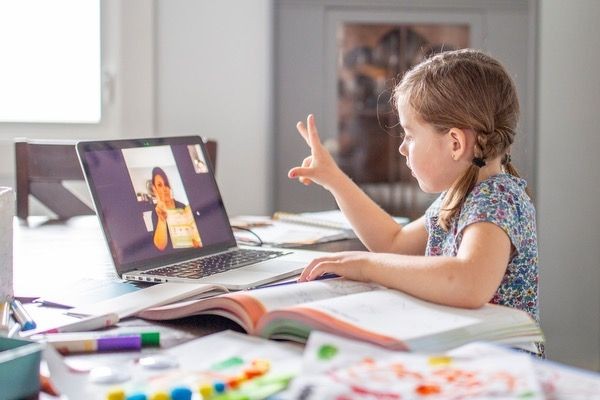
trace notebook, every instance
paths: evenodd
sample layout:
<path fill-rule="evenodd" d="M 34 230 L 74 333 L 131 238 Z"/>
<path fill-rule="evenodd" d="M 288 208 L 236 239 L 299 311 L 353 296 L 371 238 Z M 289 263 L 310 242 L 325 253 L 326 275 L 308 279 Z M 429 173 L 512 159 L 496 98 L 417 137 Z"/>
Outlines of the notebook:
<path fill-rule="evenodd" d="M 156 283 L 165 282 L 188 282 L 220 285 L 228 289 L 236 290 L 252 288 L 298 274 L 312 259 L 325 254 L 320 252 L 274 248 L 255 248 L 237 245 L 202 139 L 199 135 L 161 138 L 85 141 L 77 143 L 77 151 L 88 187 L 108 245 L 117 274 L 125 280 Z"/>

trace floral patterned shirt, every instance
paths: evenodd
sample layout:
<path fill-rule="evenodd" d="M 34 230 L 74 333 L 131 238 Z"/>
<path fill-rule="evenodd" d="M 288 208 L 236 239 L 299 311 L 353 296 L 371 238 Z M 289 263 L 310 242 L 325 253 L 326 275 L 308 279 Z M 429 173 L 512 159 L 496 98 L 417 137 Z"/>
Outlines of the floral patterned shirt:
<path fill-rule="evenodd" d="M 500 285 L 492 299 L 491 303 L 517 308 L 527 312 L 539 323 L 538 304 L 538 255 L 535 210 L 530 198 L 525 191 L 526 181 L 503 172 L 478 183 L 468 195 L 460 212 L 454 219 L 449 230 L 445 232 L 438 224 L 438 214 L 445 192 L 438 197 L 425 213 L 426 225 L 429 235 L 426 251 L 427 256 L 456 256 L 462 240 L 464 229 L 471 224 L 481 222 L 490 222 L 501 228 L 509 237 L 514 250 L 510 257 L 508 265 Z"/>

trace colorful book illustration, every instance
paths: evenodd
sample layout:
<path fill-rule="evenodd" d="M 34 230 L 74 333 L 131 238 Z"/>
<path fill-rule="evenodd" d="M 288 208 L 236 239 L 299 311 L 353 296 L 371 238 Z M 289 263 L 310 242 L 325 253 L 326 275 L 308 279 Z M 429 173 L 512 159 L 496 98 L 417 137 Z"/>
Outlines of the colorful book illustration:
<path fill-rule="evenodd" d="M 302 393 L 305 400 L 332 398 L 424 399 L 436 400 L 477 398 L 526 399 L 541 399 L 545 398 L 536 376 L 532 358 L 526 354 L 507 350 L 495 350 L 490 354 L 487 348 L 496 346 L 479 343 L 464 346 L 450 353 L 426 354 L 386 351 L 377 347 L 318 332 L 311 336 L 304 353 L 303 369 L 287 391 L 281 395 L 282 399 L 295 399 Z M 476 346 L 463 355 L 462 349 Z"/>
<path fill-rule="evenodd" d="M 347 339 L 322 332 L 313 332 L 305 348 L 302 369 L 286 391 L 277 395 L 281 400 L 301 398 L 307 400 L 328 398 L 345 399 L 353 398 L 384 399 L 425 399 L 432 400 L 465 399 L 577 399 L 593 399 L 600 393 L 600 374 L 541 360 L 505 347 L 482 342 L 471 343 L 443 353 L 417 353 L 395 352 L 367 343 Z"/>
<path fill-rule="evenodd" d="M 238 324 L 250 334 L 267 338 L 305 342 L 311 331 L 318 330 L 373 343 L 392 349 L 419 351 L 441 351 L 456 347 L 475 340 L 483 340 L 521 346 L 526 346 L 536 341 L 543 341 L 542 332 L 532 318 L 523 311 L 495 305 L 488 305 L 476 310 L 461 309 L 439 305 L 420 300 L 401 292 L 376 285 L 339 279 L 330 279 L 304 283 L 277 285 L 249 291 L 230 293 L 210 298 L 186 301 L 145 310 L 136 315 L 153 320 L 168 320 L 192 315 L 207 314 L 219 315 L 230 319 Z"/>
<path fill-rule="evenodd" d="M 108 398 L 147 399 L 238 399 L 263 400 L 286 388 L 289 382 L 300 370 L 302 359 L 302 348 L 292 344 L 269 341 L 230 331 L 224 331 L 193 340 L 186 343 L 157 352 L 144 353 L 135 355 L 135 361 L 115 363 L 100 367 L 105 376 L 116 376 L 119 383 L 98 382 L 98 374 L 75 371 L 58 355 L 52 346 L 46 347 L 44 356 L 54 384 L 61 394 L 70 399 L 104 400 Z"/>

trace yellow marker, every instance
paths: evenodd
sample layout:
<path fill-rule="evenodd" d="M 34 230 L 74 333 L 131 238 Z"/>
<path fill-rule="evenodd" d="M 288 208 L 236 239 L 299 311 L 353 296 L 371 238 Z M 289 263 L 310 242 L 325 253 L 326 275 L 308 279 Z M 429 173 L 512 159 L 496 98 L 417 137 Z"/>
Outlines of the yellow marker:
<path fill-rule="evenodd" d="M 443 366 L 448 365 L 452 363 L 452 357 L 448 356 L 433 356 L 429 357 L 428 362 L 430 366 Z"/>
<path fill-rule="evenodd" d="M 167 392 L 163 391 L 160 391 L 156 392 L 150 396 L 150 400 L 170 400 L 170 396 Z"/>
<path fill-rule="evenodd" d="M 124 400 L 126 399 L 125 392 L 122 388 L 116 388 L 110 391 L 109 391 L 106 397 L 106 400 Z"/>
<path fill-rule="evenodd" d="M 200 385 L 198 390 L 200 395 L 201 395 L 203 400 L 206 400 L 210 398 L 213 394 L 213 386 L 209 383 L 204 383 Z"/>

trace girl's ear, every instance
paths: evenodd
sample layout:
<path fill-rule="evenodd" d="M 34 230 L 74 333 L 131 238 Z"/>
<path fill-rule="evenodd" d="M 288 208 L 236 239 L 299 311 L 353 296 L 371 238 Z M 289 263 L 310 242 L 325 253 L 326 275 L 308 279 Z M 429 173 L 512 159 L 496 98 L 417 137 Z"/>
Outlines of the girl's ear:
<path fill-rule="evenodd" d="M 469 134 L 466 130 L 457 128 L 451 128 L 449 132 L 448 131 L 449 144 L 452 158 L 455 160 L 459 160 L 465 157 L 468 152 L 468 147 L 470 139 Z"/>

